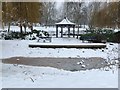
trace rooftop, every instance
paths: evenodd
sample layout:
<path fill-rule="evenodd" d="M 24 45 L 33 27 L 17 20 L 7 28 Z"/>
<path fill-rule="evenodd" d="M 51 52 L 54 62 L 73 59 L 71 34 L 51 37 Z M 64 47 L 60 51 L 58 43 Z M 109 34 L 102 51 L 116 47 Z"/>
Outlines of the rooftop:
<path fill-rule="evenodd" d="M 71 20 L 70 22 L 66 16 L 61 22 L 55 24 L 58 25 L 74 25 L 76 24 L 71 22 Z"/>

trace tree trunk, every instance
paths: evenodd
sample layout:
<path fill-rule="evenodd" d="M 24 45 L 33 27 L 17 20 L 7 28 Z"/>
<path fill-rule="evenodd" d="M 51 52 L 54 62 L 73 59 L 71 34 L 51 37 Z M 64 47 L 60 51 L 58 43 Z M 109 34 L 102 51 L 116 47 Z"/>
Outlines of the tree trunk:
<path fill-rule="evenodd" d="M 9 21 L 8 28 L 8 34 L 10 31 L 10 23 Z"/>
<path fill-rule="evenodd" d="M 23 25 L 25 33 L 26 35 L 26 31 L 27 25 L 25 22 Z"/>
<path fill-rule="evenodd" d="M 30 27 L 32 33 L 33 31 L 33 25 L 31 23 Z"/>
<path fill-rule="evenodd" d="M 4 26 L 5 26 L 3 21 L 2 24 L 2 28 L 4 31 Z"/>
<path fill-rule="evenodd" d="M 31 26 L 31 30 L 33 33 L 33 26 Z"/>
<path fill-rule="evenodd" d="M 25 33 L 26 35 L 26 26 L 24 27 Z"/>
<path fill-rule="evenodd" d="M 22 25 L 20 22 L 20 28 L 21 38 L 23 36 Z"/>
<path fill-rule="evenodd" d="M 118 3 L 118 28 L 120 28 L 120 0 Z"/>
<path fill-rule="evenodd" d="M 46 19 L 45 24 L 46 29 L 47 27 L 47 25 L 48 21 Z"/>

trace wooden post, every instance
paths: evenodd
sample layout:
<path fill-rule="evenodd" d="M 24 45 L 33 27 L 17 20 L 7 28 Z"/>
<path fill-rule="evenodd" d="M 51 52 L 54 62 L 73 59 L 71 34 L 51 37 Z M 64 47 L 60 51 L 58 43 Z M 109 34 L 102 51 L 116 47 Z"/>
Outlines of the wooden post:
<path fill-rule="evenodd" d="M 63 37 L 63 27 L 61 27 L 61 37 Z"/>
<path fill-rule="evenodd" d="M 78 40 L 79 30 L 79 24 L 78 26 L 77 37 Z"/>
<path fill-rule="evenodd" d="M 73 37 L 75 37 L 75 26 L 73 26 Z"/>
<path fill-rule="evenodd" d="M 68 37 L 70 37 L 70 27 L 68 25 Z"/>
<path fill-rule="evenodd" d="M 58 38 L 58 26 L 56 26 L 56 38 Z"/>

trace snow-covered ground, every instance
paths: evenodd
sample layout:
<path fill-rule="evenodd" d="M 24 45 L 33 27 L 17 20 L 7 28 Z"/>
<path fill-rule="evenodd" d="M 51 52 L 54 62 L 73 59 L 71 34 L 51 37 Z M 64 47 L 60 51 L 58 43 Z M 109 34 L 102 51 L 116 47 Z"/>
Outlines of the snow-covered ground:
<path fill-rule="evenodd" d="M 117 42 L 116 44 L 111 43 L 107 43 L 107 48 L 99 49 L 77 49 L 73 48 L 69 49 L 65 48 L 55 48 L 57 49 L 49 48 L 29 48 L 28 45 L 29 43 L 38 42 L 35 40 L 36 41 L 24 40 L 0 40 L 0 47 L 3 47 L 1 48 L 0 48 L 2 52 L 0 52 L 0 56 L 1 60 L 3 58 L 7 58 L 19 56 L 28 57 L 74 57 L 78 58 L 85 57 L 85 58 L 92 57 L 99 57 L 104 58 L 109 60 L 112 59 L 117 59 L 118 57 L 118 46 Z M 76 44 L 74 43 L 78 44 L 80 43 L 81 45 L 81 41 L 74 38 L 69 39 L 65 38 L 58 38 L 60 39 L 53 38 L 52 41 L 52 43 L 61 43 L 70 44 L 68 43 Z"/>
<path fill-rule="evenodd" d="M 49 34 L 53 35 L 54 34 L 56 33 L 56 27 L 54 26 L 49 27 L 41 26 L 33 26 L 33 29 L 46 31 L 50 33 Z M 82 25 L 80 29 L 79 27 L 79 33 L 81 34 L 85 34 L 86 32 L 85 33 L 86 29 L 88 30 L 89 29 L 88 25 L 84 25 L 86 26 Z M 20 32 L 20 30 L 19 26 L 10 26 L 10 31 Z M 68 33 L 68 28 L 64 27 L 66 28 L 63 28 L 63 33 L 66 34 Z M 4 27 L 2 30 L 0 27 L 0 31 L 3 31 L 1 30 L 6 31 L 8 30 L 8 26 L 4 26 Z M 27 32 L 31 32 L 30 28 L 27 27 L 26 30 Z M 112 28 L 103 28 L 103 31 L 105 29 L 109 30 L 113 30 Z M 115 32 L 116 32 L 120 31 L 120 29 L 116 28 L 118 29 L 114 29 L 114 31 Z M 78 33 L 78 28 L 75 28 L 75 33 Z M 71 34 L 73 32 L 73 28 L 70 28 Z M 58 29 L 59 33 L 61 30 L 60 26 Z M 23 33 L 25 31 L 23 27 Z"/>
<path fill-rule="evenodd" d="M 30 66 L 22 65 L 10 64 L 6 64 L 1 62 L 3 58 L 17 57 L 21 56 L 22 57 L 53 57 L 61 58 L 63 57 L 68 58 L 72 57 L 73 58 L 81 58 L 100 57 L 108 60 L 109 61 L 113 61 L 118 59 L 119 48 L 118 47 L 119 44 L 115 43 L 107 43 L 107 47 L 102 49 L 88 49 L 80 48 L 82 49 L 69 48 L 71 49 L 65 48 L 55 48 L 57 49 L 49 48 L 30 48 L 28 47 L 29 43 L 35 43 L 38 41 L 34 40 L 0 40 L 0 82 L 0 89 L 3 88 L 118 88 L 118 70 L 117 66 L 113 65 L 112 65 L 108 67 L 107 66 L 103 68 L 83 71 L 74 71 L 76 72 L 67 71 L 50 67 L 42 67 Z M 82 42 L 81 41 L 74 38 L 63 38 L 55 39 L 57 38 L 52 38 L 52 43 L 48 42 L 42 44 L 65 44 L 67 45 L 72 44 L 76 45 L 78 44 L 82 44 Z M 45 27 L 33 27 L 33 29 L 47 31 L 50 35 L 54 35 L 56 31 L 56 27 L 51 27 L 47 28 Z M 15 31 L 20 32 L 20 28 L 17 26 L 11 26 L 9 31 Z M 84 34 L 86 30 L 87 25 L 86 28 L 80 28 L 79 31 L 80 34 Z M 68 29 L 64 27 L 63 33 L 66 34 L 68 33 Z M 27 32 L 31 32 L 32 31 L 28 28 L 27 27 Z M 78 29 L 78 28 L 75 28 L 75 33 L 77 33 Z M 4 27 L 4 30 L 7 30 L 8 27 Z M 60 35 L 60 28 L 58 28 L 59 32 L 59 37 Z M 116 29 L 115 31 L 116 33 L 120 30 Z M 1 36 L 4 32 L 0 32 Z M 71 27 L 71 34 L 73 29 Z M 83 44 L 87 44 L 89 43 L 85 43 Z M 42 42 L 38 43 L 41 44 L 41 43 Z"/>
<path fill-rule="evenodd" d="M 29 88 L 56 88 L 82 88 L 118 88 L 118 70 L 116 66 L 115 66 L 107 71 L 104 70 L 104 68 L 92 70 L 82 71 L 78 71 L 74 72 L 66 71 L 49 67 L 38 67 L 32 66 L 18 65 L 18 66 L 11 64 L 6 64 L 0 63 L 0 66 L 2 66 L 2 70 L 1 71 L 3 76 L 0 76 L 0 79 L 2 79 L 2 88 Z M 104 58 L 108 60 L 117 59 L 118 57 L 118 48 L 118 44 L 116 43 L 107 43 L 107 47 L 103 49 L 77 49 L 73 48 L 69 49 L 65 48 L 58 48 L 54 49 L 50 48 L 29 48 L 28 45 L 29 43 L 38 42 L 35 40 L 0 40 L 0 59 L 8 58 L 13 57 L 19 56 L 24 57 L 70 57 L 80 58 L 85 57 L 85 58 L 92 57 L 99 57 Z M 82 43 L 81 41 L 74 38 L 69 38 L 71 39 L 65 38 L 59 38 L 59 40 L 55 38 L 53 40 L 52 38 L 52 43 L 67 43 L 65 44 L 72 43 L 77 44 Z M 50 42 L 45 42 L 48 43 Z"/>
<path fill-rule="evenodd" d="M 56 32 L 56 27 L 55 26 L 53 27 L 54 26 L 48 27 L 37 26 L 35 27 L 34 25 L 33 29 L 39 30 L 46 31 L 51 35 L 55 34 Z M 10 31 L 20 32 L 20 28 L 17 26 L 11 26 L 10 29 Z M 87 28 L 79 28 L 79 32 L 81 34 L 85 33 L 85 32 Z M 68 33 L 68 28 L 65 27 L 63 30 L 63 33 L 66 34 Z M 6 30 L 7 31 L 8 30 L 8 26 L 5 26 L 3 30 L 5 31 Z M 27 26 L 26 30 L 27 32 L 31 32 L 31 31 Z M 78 28 L 75 28 L 75 33 L 77 33 L 78 29 Z M 73 28 L 70 28 L 71 32 L 72 34 L 73 32 Z M 58 28 L 59 32 L 61 31 L 61 28 Z M 23 27 L 23 33 L 25 31 Z M 60 36 L 60 35 L 59 34 L 59 36 Z"/>
<path fill-rule="evenodd" d="M 118 71 L 116 67 L 114 67 L 108 71 L 105 71 L 103 68 L 99 70 L 94 70 L 80 71 L 74 72 L 66 71 L 49 67 L 42 67 L 28 66 L 20 65 L 16 66 L 11 64 L 3 64 L 3 72 L 2 82 L 3 88 L 38 88 L 118 88 Z"/>

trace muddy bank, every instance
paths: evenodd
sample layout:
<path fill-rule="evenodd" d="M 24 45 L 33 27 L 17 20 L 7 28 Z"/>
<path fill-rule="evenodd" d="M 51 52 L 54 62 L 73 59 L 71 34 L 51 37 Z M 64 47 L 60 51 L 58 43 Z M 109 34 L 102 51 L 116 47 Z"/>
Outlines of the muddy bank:
<path fill-rule="evenodd" d="M 34 58 L 18 57 L 12 57 L 14 58 L 4 59 L 2 61 L 3 63 L 12 64 L 24 65 L 37 66 L 52 67 L 56 68 L 61 69 L 72 71 L 84 70 L 91 69 L 97 69 L 105 67 L 107 64 L 105 61 L 105 59 L 95 57 L 93 58 Z"/>

